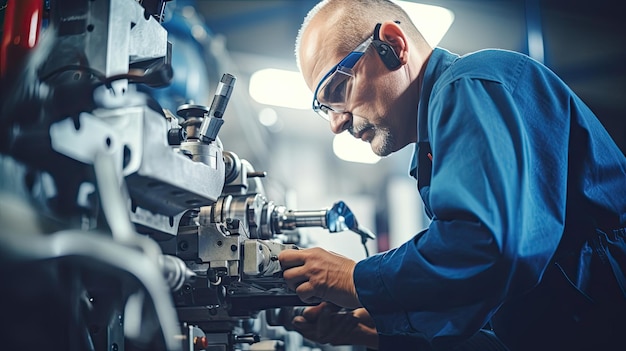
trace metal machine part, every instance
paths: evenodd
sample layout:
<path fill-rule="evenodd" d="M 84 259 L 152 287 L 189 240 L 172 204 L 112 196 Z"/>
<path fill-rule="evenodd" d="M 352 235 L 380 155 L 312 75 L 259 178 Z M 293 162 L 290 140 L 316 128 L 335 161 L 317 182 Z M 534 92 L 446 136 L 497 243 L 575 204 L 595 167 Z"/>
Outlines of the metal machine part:
<path fill-rule="evenodd" d="M 291 230 L 300 227 L 321 227 L 328 230 L 329 232 L 334 233 L 350 230 L 368 239 L 375 239 L 375 235 L 369 230 L 363 227 L 359 227 L 358 222 L 349 207 L 342 201 L 337 201 L 331 208 L 323 210 L 307 211 L 300 211 L 288 210 L 282 206 L 276 208 L 273 218 L 273 227 L 279 234 L 281 230 Z"/>
<path fill-rule="evenodd" d="M 167 33 L 157 20 L 162 14 L 152 12 L 136 1 L 119 0 L 86 1 L 74 0 L 72 1 L 51 1 L 51 26 L 58 31 L 59 50 L 55 50 L 46 64 L 46 72 L 64 71 L 65 67 L 77 65 L 82 67 L 82 62 L 87 62 L 91 71 L 98 72 L 106 78 L 129 73 L 129 67 L 142 67 L 154 60 L 161 60 L 165 63 L 169 62 Z M 127 81 L 122 79 L 111 83 L 111 94 L 122 95 L 128 87 Z M 152 11 L 159 11 L 159 3 L 155 7 Z M 155 1 L 147 0 L 146 4 L 153 4 Z M 160 10 L 165 6 L 161 0 Z M 83 57 L 81 61 L 76 60 Z"/>
<path fill-rule="evenodd" d="M 235 341 L 247 339 L 237 338 L 238 333 L 231 333 L 244 320 L 256 318 L 259 312 L 278 307 L 306 306 L 293 291 L 289 289 L 283 279 L 278 257 L 281 251 L 289 249 L 298 249 L 297 243 L 284 242 L 283 234 L 304 227 L 332 228 L 333 232 L 347 231 L 355 227 L 356 220 L 347 205 L 341 201 L 328 209 L 309 211 L 288 210 L 285 206 L 278 206 L 266 199 L 263 189 L 256 172 L 250 164 L 231 152 L 224 152 L 228 177 L 233 180 L 226 184 L 222 195 L 214 204 L 189 211 L 182 217 L 177 236 L 159 242 L 164 252 L 181 258 L 195 275 L 195 279 L 174 294 L 175 305 L 181 321 L 199 326 L 208 336 L 221 335 L 218 339 Z"/>
<path fill-rule="evenodd" d="M 188 211 L 180 222 L 180 226 L 176 236 L 160 242 L 165 252 L 175 255 L 186 261 L 192 270 L 201 276 L 206 276 L 212 284 L 217 285 L 234 281 L 254 281 L 258 284 L 266 283 L 277 284 L 282 283 L 280 266 L 276 259 L 281 250 L 298 248 L 294 245 L 277 241 L 276 236 L 286 231 L 294 230 L 300 227 L 309 227 L 313 226 L 326 227 L 326 218 L 337 217 L 328 215 L 333 211 L 328 210 L 312 211 L 292 211 L 267 200 L 264 194 L 255 192 L 247 193 L 248 185 L 248 175 L 256 173 L 245 160 L 240 160 L 235 153 L 227 153 L 231 165 L 245 165 L 231 172 L 237 173 L 225 189 L 238 189 L 238 193 L 224 193 L 212 206 L 205 206 Z M 275 282 L 267 278 L 276 278 Z"/>
<path fill-rule="evenodd" d="M 118 161 L 114 164 L 125 177 L 133 203 L 133 209 L 141 208 L 170 217 L 178 214 L 191 207 L 212 204 L 219 196 L 223 187 L 224 167 L 220 149 L 214 145 L 206 145 L 203 154 L 206 162 L 197 162 L 170 147 L 164 140 L 168 131 L 167 125 L 163 116 L 145 106 L 107 107 L 104 103 L 102 108 L 91 113 L 83 112 L 78 118 L 80 126 L 77 130 L 72 119 L 67 118 L 50 126 L 52 148 L 59 153 L 86 164 L 92 164 L 97 153 L 113 153 Z M 169 167 L 161 167 L 165 163 Z M 195 185 L 189 188 L 190 183 Z"/>
<path fill-rule="evenodd" d="M 228 74 L 224 74 L 221 79 L 217 87 L 214 99 L 211 105 L 208 116 L 205 117 L 200 127 L 199 135 L 199 139 L 205 143 L 209 143 L 215 140 L 223 122 L 222 118 L 231 95 L 236 78 L 232 75 Z"/>
<path fill-rule="evenodd" d="M 188 268 L 182 260 L 175 256 L 169 255 L 161 255 L 158 262 L 162 270 L 168 285 L 172 291 L 177 291 L 181 289 L 184 284 L 192 281 L 195 277 L 195 273 Z"/>
<path fill-rule="evenodd" d="M 26 65 L 23 76 L 9 94 L 0 97 L 1 120 L 0 161 L 0 209 L 14 201 L 3 192 L 14 192 L 25 206 L 38 215 L 4 217 L 0 210 L 0 269 L 17 286 L 26 287 L 30 296 L 40 297 L 52 285 L 55 296 L 46 297 L 46 305 L 59 306 L 70 325 L 57 324 L 53 313 L 40 313 L 40 307 L 18 290 L 11 290 L 8 295 L 18 301 L 17 307 L 0 304 L 10 312 L 3 321 L 25 311 L 43 315 L 37 328 L 50 328 L 54 348 L 73 350 L 228 350 L 261 340 L 249 323 L 267 308 L 306 305 L 286 286 L 277 257 L 283 250 L 298 249 L 297 235 L 288 235 L 303 227 L 321 227 L 333 232 L 359 229 L 350 209 L 341 201 L 330 209 L 311 211 L 290 210 L 266 198 L 262 180 L 266 174 L 255 170 L 249 162 L 224 149 L 218 134 L 236 79 L 224 73 L 210 108 L 189 103 L 178 108 L 178 117 L 163 110 L 149 95 L 136 89 L 136 84 L 153 85 L 166 84 L 171 75 L 167 68 L 171 52 L 164 29 L 159 25 L 166 0 L 51 0 L 50 27 Z M 11 328 L 2 333 L 11 349 L 24 339 Z M 53 335 L 79 335 L 79 339 L 68 341 Z"/>

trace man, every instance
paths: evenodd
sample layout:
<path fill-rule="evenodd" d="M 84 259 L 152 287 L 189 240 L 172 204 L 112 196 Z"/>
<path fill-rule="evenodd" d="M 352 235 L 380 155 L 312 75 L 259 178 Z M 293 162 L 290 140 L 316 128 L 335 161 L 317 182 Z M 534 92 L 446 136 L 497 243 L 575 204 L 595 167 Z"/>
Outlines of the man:
<path fill-rule="evenodd" d="M 489 329 L 511 350 L 610 350 L 626 348 L 626 245 L 626 158 L 588 107 L 550 70 L 525 55 L 501 50 L 485 50 L 463 56 L 430 47 L 401 8 L 386 0 L 332 0 L 319 3 L 306 17 L 296 41 L 296 54 L 303 77 L 314 94 L 313 109 L 328 120 L 334 134 L 347 130 L 354 136 L 370 143 L 373 151 L 382 157 L 415 142 L 411 171 L 431 220 L 429 227 L 396 249 L 356 262 L 320 248 L 283 251 L 279 257 L 287 282 L 305 302 L 327 301 L 293 320 L 303 335 L 336 344 L 362 344 L 383 350 L 444 349 L 469 349 L 476 336 Z M 329 330 L 342 323 L 357 334 L 349 340 L 344 332 L 338 340 Z M 329 303 L 355 310 L 350 312 L 329 311 Z"/>

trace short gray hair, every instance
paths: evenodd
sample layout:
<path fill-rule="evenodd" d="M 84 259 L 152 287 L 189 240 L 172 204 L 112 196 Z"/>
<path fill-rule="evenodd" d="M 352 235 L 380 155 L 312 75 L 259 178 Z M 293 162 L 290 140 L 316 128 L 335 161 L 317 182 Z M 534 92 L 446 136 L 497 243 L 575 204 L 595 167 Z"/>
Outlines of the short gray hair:
<path fill-rule="evenodd" d="M 330 37 L 329 40 L 335 40 L 338 51 L 347 53 L 370 35 L 367 31 L 373 31 L 375 24 L 391 20 L 400 22 L 402 27 L 412 41 L 416 43 L 425 42 L 425 40 L 411 20 L 407 13 L 398 5 L 389 0 L 323 0 L 316 4 L 306 15 L 296 37 L 295 48 L 295 52 L 297 67 L 301 71 L 300 53 L 303 33 L 304 33 L 315 16 L 333 13 L 339 13 L 341 21 L 342 31 L 337 33 L 334 37 Z"/>

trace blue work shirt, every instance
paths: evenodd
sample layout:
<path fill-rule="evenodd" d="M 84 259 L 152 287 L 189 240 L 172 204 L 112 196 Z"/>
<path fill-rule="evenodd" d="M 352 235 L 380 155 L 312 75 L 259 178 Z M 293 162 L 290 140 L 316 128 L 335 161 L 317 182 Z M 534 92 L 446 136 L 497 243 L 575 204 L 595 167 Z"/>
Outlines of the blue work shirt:
<path fill-rule="evenodd" d="M 416 349 L 417 345 L 434 348 L 447 347 L 467 338 L 491 323 L 496 333 L 512 349 L 567 349 L 567 338 L 577 347 L 587 342 L 585 318 L 585 299 L 593 300 L 600 286 L 619 292 L 614 297 L 625 301 L 610 265 L 599 267 L 609 273 L 592 274 L 590 265 L 593 248 L 586 241 L 589 236 L 605 232 L 609 241 L 624 245 L 626 221 L 626 158 L 589 108 L 549 69 L 525 55 L 504 50 L 484 50 L 461 56 L 436 47 L 425 68 L 418 111 L 418 136 L 411 174 L 418 179 L 419 191 L 431 220 L 430 226 L 399 247 L 358 262 L 353 274 L 359 299 L 375 320 L 382 349 Z M 593 318 L 612 318 L 602 315 L 587 318 L 594 324 Z"/>

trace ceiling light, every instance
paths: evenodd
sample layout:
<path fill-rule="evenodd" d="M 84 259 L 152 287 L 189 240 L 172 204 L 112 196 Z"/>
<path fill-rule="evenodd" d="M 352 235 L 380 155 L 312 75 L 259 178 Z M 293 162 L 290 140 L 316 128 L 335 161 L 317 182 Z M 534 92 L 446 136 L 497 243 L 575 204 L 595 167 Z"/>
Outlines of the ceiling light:
<path fill-rule="evenodd" d="M 291 71 L 269 68 L 254 72 L 250 77 L 249 90 L 250 96 L 256 101 L 263 104 L 298 109 L 311 109 L 312 94 L 300 73 L 296 71 Z"/>
<path fill-rule="evenodd" d="M 279 132 L 283 129 L 283 124 L 279 118 L 277 112 L 273 108 L 267 107 L 260 110 L 258 116 L 259 122 L 269 130 L 273 132 Z"/>
<path fill-rule="evenodd" d="M 261 124 L 267 127 L 274 125 L 278 122 L 278 116 L 275 110 L 271 108 L 264 108 L 260 110 L 259 115 L 259 120 Z"/>
<path fill-rule="evenodd" d="M 432 47 L 437 46 L 454 21 L 454 13 L 446 8 L 438 6 L 417 3 L 406 1 L 399 1 L 391 0 L 404 9 L 425 39 Z"/>
<path fill-rule="evenodd" d="M 382 158 L 372 152 L 370 144 L 362 141 L 362 140 L 354 138 L 349 132 L 345 131 L 333 137 L 333 150 L 336 156 L 343 160 L 352 162 L 372 164 L 376 163 Z"/>

